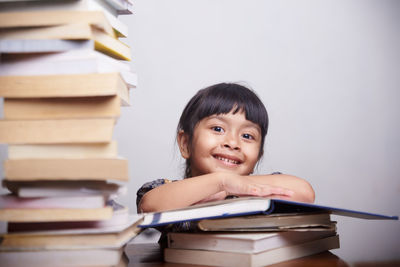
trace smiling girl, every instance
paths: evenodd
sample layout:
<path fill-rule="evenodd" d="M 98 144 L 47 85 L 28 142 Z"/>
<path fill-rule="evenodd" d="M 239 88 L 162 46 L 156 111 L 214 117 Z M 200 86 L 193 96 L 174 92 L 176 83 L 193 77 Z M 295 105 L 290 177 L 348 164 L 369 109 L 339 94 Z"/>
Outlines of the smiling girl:
<path fill-rule="evenodd" d="M 144 184 L 137 194 L 138 212 L 149 212 L 162 211 L 186 207 L 198 203 L 224 199 L 230 196 L 258 196 L 285 199 L 304 202 L 314 202 L 315 195 L 311 185 L 303 179 L 289 175 L 277 173 L 266 175 L 252 175 L 254 169 L 263 154 L 264 143 L 268 127 L 268 116 L 264 105 L 254 92 L 243 86 L 231 83 L 220 83 L 201 90 L 188 102 L 180 118 L 177 130 L 177 142 L 182 156 L 186 161 L 185 179 L 172 181 L 165 179 L 160 179 Z"/>

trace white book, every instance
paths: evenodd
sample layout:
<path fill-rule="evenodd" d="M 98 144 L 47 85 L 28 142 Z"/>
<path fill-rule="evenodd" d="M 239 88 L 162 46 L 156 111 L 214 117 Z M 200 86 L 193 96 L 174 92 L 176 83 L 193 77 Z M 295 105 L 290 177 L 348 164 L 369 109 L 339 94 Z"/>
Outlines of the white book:
<path fill-rule="evenodd" d="M 78 181 L 80 182 L 63 180 L 53 181 L 13 181 L 3 180 L 3 187 L 6 187 L 10 191 L 20 197 L 59 197 L 64 196 L 69 197 L 76 196 L 101 195 L 105 196 L 107 198 L 113 198 L 127 193 L 127 188 L 125 184 L 113 182 L 101 181 Z"/>
<path fill-rule="evenodd" d="M 267 233 L 263 232 L 255 233 L 231 233 L 227 234 L 221 233 L 212 234 L 206 233 L 172 233 L 174 232 L 168 233 L 168 248 L 201 250 L 222 251 L 228 252 L 249 253 L 257 253 L 268 250 L 307 242 L 336 235 L 336 231 L 308 231 L 306 232 L 281 232 Z"/>
<path fill-rule="evenodd" d="M 94 49 L 95 45 L 93 40 L 67 40 L 54 39 L 50 40 L 0 40 L 0 53 L 33 53 L 54 52 L 58 52 L 71 50 L 76 49 Z"/>
<path fill-rule="evenodd" d="M 128 26 L 124 23 L 118 19 L 119 12 L 115 7 L 109 4 L 109 1 L 103 0 L 60 0 L 56 1 L 34 1 L 0 2 L 0 8 L 1 12 L 14 12 L 47 11 L 57 11 L 61 10 L 68 11 L 102 11 L 112 27 L 120 33 L 120 36 L 127 37 L 128 35 Z"/>
<path fill-rule="evenodd" d="M 22 198 L 15 195 L 8 194 L 6 195 L 0 195 L 0 209 L 33 209 L 56 208 L 101 208 L 105 206 L 106 200 L 104 196 L 102 195 L 74 196 L 72 197 L 44 197 Z"/>
<path fill-rule="evenodd" d="M 2 61 L 0 65 L 0 76 L 20 76 L 43 75 L 72 74 L 105 73 L 112 72 L 119 72 L 126 84 L 131 88 L 136 87 L 137 83 L 137 75 L 131 70 L 130 66 L 127 62 L 113 58 L 91 48 L 89 49 L 77 49 L 53 53 L 28 54 L 12 55 L 3 55 Z"/>
<path fill-rule="evenodd" d="M 324 238 L 307 242 L 300 244 L 286 246 L 268 250 L 258 253 L 249 253 L 225 252 L 206 250 L 198 250 L 180 249 L 166 248 L 164 252 L 164 258 L 165 262 L 216 266 L 225 266 L 232 267 L 236 266 L 241 267 L 253 267 L 264 266 L 298 258 L 315 254 L 329 250 L 339 248 L 339 236 L 333 236 Z"/>
<path fill-rule="evenodd" d="M 51 235 L 84 234 L 116 233 L 120 232 L 139 222 L 143 217 L 143 215 L 137 214 L 129 214 L 127 207 L 113 212 L 112 218 L 108 220 L 94 221 L 57 222 L 50 222 L 28 223 L 8 223 L 8 233 L 12 234 L 35 235 Z"/>

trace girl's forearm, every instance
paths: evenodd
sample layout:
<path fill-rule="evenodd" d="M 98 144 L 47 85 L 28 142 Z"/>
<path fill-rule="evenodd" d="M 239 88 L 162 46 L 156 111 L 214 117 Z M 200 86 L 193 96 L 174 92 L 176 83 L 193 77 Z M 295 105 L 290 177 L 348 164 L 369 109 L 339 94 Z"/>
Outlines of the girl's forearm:
<path fill-rule="evenodd" d="M 221 176 L 216 173 L 209 174 L 168 183 L 151 190 L 144 195 L 139 205 L 140 212 L 153 212 L 186 207 L 194 204 L 204 199 L 221 191 Z"/>

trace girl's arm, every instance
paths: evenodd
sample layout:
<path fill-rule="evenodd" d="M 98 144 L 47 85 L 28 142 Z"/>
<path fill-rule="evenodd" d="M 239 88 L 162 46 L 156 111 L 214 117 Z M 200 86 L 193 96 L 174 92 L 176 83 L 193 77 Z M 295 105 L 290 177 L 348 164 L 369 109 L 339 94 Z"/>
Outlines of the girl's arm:
<path fill-rule="evenodd" d="M 220 172 L 190 178 L 166 184 L 153 189 L 145 194 L 139 204 L 139 212 L 148 212 L 161 211 L 186 207 L 201 202 L 223 199 L 228 195 L 251 196 L 264 196 L 308 202 L 314 202 L 314 192 L 309 184 L 305 181 L 297 177 L 286 175 L 241 176 L 236 174 Z"/>

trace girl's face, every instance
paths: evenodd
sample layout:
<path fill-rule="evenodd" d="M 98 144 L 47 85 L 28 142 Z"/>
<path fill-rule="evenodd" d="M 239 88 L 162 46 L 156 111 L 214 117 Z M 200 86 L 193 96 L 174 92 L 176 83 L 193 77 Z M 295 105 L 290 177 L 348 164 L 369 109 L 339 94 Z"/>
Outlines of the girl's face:
<path fill-rule="evenodd" d="M 190 159 L 191 165 L 191 171 L 192 177 L 219 171 L 232 172 L 242 175 L 249 175 L 253 170 L 258 160 L 262 137 L 260 127 L 256 124 L 246 119 L 243 112 L 237 112 L 236 114 L 230 113 L 226 114 L 212 115 L 201 120 L 195 127 L 191 146 L 189 150 L 187 136 L 180 136 L 180 139 L 184 142 L 180 142 L 181 151 L 183 158 Z"/>

